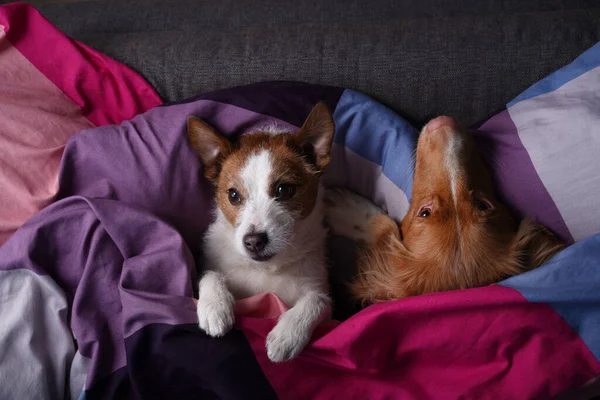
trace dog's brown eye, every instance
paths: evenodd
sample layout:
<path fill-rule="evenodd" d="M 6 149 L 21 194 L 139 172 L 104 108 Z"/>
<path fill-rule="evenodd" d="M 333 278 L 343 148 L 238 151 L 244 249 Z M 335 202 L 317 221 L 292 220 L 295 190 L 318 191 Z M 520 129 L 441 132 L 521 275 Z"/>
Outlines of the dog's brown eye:
<path fill-rule="evenodd" d="M 431 214 L 431 209 L 427 207 L 423 207 L 419 210 L 418 215 L 420 217 L 425 218 L 430 216 Z"/>
<path fill-rule="evenodd" d="M 295 193 L 295 186 L 291 184 L 279 184 L 276 189 L 276 194 L 275 192 L 276 199 L 282 201 L 282 200 L 286 200 L 292 197 Z"/>
<path fill-rule="evenodd" d="M 491 203 L 488 200 L 484 199 L 477 198 L 473 201 L 475 201 L 475 205 L 479 211 L 480 211 L 484 212 L 492 209 L 493 207 Z"/>
<path fill-rule="evenodd" d="M 241 197 L 237 190 L 232 188 L 228 190 L 228 198 L 231 204 L 234 205 L 238 205 L 241 201 Z"/>

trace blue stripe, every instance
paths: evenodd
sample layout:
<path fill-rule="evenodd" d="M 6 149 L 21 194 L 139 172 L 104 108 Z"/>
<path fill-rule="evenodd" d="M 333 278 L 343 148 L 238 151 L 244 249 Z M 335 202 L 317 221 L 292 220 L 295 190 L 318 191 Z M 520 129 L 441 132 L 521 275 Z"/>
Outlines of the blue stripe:
<path fill-rule="evenodd" d="M 541 302 L 549 304 L 578 334 L 597 359 L 600 361 L 600 233 L 573 245 L 558 254 L 545 265 L 532 271 L 509 278 L 500 284 L 517 290 L 528 300 L 534 302 Z"/>
<path fill-rule="evenodd" d="M 521 101 L 535 97 L 556 90 L 565 84 L 574 79 L 591 70 L 600 66 L 600 42 L 593 46 L 581 55 L 570 64 L 555 72 L 543 79 L 533 85 L 507 104 L 507 108 L 512 106 Z"/>
<path fill-rule="evenodd" d="M 410 201 L 412 192 L 413 174 L 414 173 L 412 159 L 418 136 L 417 130 L 404 119 L 389 109 L 365 95 L 351 90 L 345 90 L 340 99 L 334 112 L 334 118 L 336 125 L 336 134 L 334 142 L 343 145 L 367 160 L 382 166 L 383 174 L 404 192 Z"/>

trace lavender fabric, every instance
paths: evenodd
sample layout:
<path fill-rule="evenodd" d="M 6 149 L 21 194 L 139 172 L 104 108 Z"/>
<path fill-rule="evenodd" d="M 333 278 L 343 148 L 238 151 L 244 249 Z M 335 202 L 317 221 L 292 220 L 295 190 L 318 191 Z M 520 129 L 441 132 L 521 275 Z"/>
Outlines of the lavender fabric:
<path fill-rule="evenodd" d="M 573 238 L 552 198 L 536 172 L 529 155 L 522 143 L 517 130 L 507 110 L 505 110 L 484 123 L 477 129 L 473 131 L 474 139 L 483 159 L 487 166 L 496 185 L 497 192 L 501 198 L 519 218 L 528 217 L 540 222 L 549 228 L 559 237 L 566 242 L 573 242 Z"/>
<path fill-rule="evenodd" d="M 70 308 L 69 324 L 81 356 L 91 360 L 87 381 L 88 385 L 126 365 L 124 338 L 150 323 L 164 323 L 168 324 L 193 323 L 196 318 L 192 295 L 191 278 L 194 264 L 189 250 L 175 229 L 143 210 L 132 208 L 121 202 L 72 196 L 47 208 L 28 221 L 0 249 L 0 269 L 8 272 L 28 270 L 42 276 L 48 276 L 65 292 Z"/>

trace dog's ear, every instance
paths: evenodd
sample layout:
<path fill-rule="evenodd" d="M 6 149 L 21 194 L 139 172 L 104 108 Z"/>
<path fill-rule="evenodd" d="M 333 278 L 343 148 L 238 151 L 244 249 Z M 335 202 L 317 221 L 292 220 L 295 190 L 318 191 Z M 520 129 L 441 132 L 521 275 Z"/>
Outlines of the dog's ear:
<path fill-rule="evenodd" d="M 213 128 L 209 125 L 201 120 L 193 116 L 189 116 L 187 120 L 187 128 L 189 141 L 196 152 L 202 161 L 205 167 L 204 173 L 207 178 L 214 180 L 218 175 L 221 163 L 224 158 L 231 150 L 231 143 Z"/>
<path fill-rule="evenodd" d="M 526 219 L 521 222 L 513 244 L 514 248 L 520 255 L 524 261 L 523 266 L 528 269 L 536 268 L 544 264 L 556 254 L 564 249 L 566 245 L 559 241 L 553 233 L 543 226 L 533 223 L 530 219 Z"/>
<path fill-rule="evenodd" d="M 312 161 L 319 171 L 323 170 L 329 162 L 332 143 L 335 131 L 335 127 L 332 115 L 327 106 L 321 102 L 314 107 L 304 123 L 302 127 L 295 137 L 296 142 L 305 153 L 311 157 Z"/>

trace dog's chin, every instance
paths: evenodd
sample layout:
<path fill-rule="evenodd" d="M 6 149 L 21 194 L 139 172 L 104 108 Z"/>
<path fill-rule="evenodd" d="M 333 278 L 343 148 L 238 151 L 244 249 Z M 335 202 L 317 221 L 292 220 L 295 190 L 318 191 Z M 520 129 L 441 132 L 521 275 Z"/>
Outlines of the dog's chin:
<path fill-rule="evenodd" d="M 276 254 L 247 254 L 248 257 L 254 261 L 259 262 L 266 262 L 272 259 L 275 255 Z"/>

